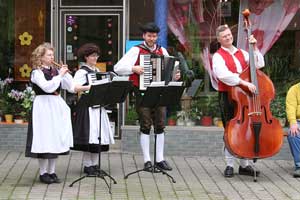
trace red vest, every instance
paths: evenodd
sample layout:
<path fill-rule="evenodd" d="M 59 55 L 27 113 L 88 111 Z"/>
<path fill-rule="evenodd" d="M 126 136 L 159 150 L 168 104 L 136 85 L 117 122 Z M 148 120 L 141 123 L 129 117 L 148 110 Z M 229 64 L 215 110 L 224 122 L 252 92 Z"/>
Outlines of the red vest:
<path fill-rule="evenodd" d="M 140 55 L 143 54 L 148 54 L 163 55 L 163 52 L 161 46 L 157 45 L 157 47 L 154 51 L 150 52 L 150 50 L 145 47 L 144 44 L 140 44 L 140 45 L 135 46 L 139 48 L 139 54 L 137 59 L 135 65 L 136 66 L 140 65 Z M 135 73 L 134 73 L 130 75 L 129 80 L 132 81 L 134 86 L 139 87 L 139 75 Z"/>
<path fill-rule="evenodd" d="M 232 73 L 237 73 L 237 70 L 236 65 L 233 58 L 231 54 L 222 48 L 218 48 L 220 49 L 216 52 L 219 53 L 224 60 L 227 67 L 229 71 L 234 72 Z M 248 66 L 248 65 L 241 50 L 239 49 L 235 52 L 234 56 L 237 58 L 241 65 L 243 72 Z M 228 91 L 230 87 L 221 81 L 218 81 L 218 90 L 221 91 Z"/>

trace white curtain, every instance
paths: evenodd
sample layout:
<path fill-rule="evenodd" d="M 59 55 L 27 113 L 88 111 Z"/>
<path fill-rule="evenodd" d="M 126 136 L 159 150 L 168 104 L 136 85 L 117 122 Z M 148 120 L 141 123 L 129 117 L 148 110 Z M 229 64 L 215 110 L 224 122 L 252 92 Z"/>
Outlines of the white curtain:
<path fill-rule="evenodd" d="M 257 40 L 257 44 L 260 51 L 264 54 L 269 50 L 278 39 L 282 33 L 288 25 L 298 10 L 300 5 L 300 0 L 241 0 L 240 3 L 240 14 L 245 8 L 249 8 L 251 13 L 250 18 L 251 23 L 252 21 L 252 32 Z M 239 26 L 237 44 L 238 47 L 247 50 L 246 35 L 243 24 L 243 17 L 244 16 L 240 15 L 239 22 Z"/>

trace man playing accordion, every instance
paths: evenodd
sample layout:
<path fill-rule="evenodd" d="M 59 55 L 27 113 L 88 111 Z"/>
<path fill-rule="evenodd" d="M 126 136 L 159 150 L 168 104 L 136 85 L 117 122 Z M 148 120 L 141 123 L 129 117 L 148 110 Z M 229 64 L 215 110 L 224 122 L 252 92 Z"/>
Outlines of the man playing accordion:
<path fill-rule="evenodd" d="M 153 162 L 156 162 L 157 166 L 164 170 L 172 170 L 172 168 L 164 158 L 164 139 L 165 131 L 164 133 L 165 123 L 165 107 L 158 107 L 152 108 L 144 107 L 140 106 L 141 101 L 143 92 L 140 87 L 140 77 L 144 72 L 144 68 L 140 62 L 140 55 L 145 55 L 149 54 L 159 56 L 169 56 L 167 50 L 156 43 L 158 36 L 159 28 L 155 23 L 150 22 L 141 27 L 143 33 L 143 37 L 144 41 L 142 44 L 132 47 L 121 59 L 114 67 L 114 71 L 120 75 L 130 75 L 129 79 L 133 82 L 134 88 L 134 92 L 136 99 L 136 110 L 138 114 L 140 123 L 140 142 L 143 154 L 144 162 L 144 168 L 150 171 L 152 170 L 152 165 L 150 155 L 150 135 L 151 125 L 153 124 L 154 128 L 154 132 L 157 136 L 156 151 L 156 160 Z M 174 75 L 173 79 L 177 80 L 180 79 L 180 73 L 179 71 Z"/>

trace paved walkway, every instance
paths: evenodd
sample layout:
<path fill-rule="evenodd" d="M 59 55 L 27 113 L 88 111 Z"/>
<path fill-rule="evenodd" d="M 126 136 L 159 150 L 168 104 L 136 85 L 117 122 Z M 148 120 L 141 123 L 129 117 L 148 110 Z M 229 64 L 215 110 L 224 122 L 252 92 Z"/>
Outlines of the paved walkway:
<path fill-rule="evenodd" d="M 224 161 L 222 157 L 186 157 L 174 156 L 166 158 L 174 168 L 170 173 L 177 182 L 174 183 L 163 174 L 155 174 L 144 172 L 130 176 L 125 181 L 124 176 L 142 166 L 142 159 L 141 155 L 112 152 L 102 154 L 102 169 L 110 173 L 116 180 L 118 184 L 112 184 L 112 194 L 109 194 L 108 189 L 104 181 L 100 178 L 88 177 L 79 182 L 75 183 L 73 187 L 69 187 L 70 183 L 80 176 L 82 165 L 82 153 L 78 152 L 73 152 L 68 156 L 61 156 L 58 160 L 56 169 L 58 176 L 64 181 L 60 184 L 54 184 L 48 185 L 40 183 L 38 179 L 38 166 L 37 161 L 33 159 L 25 158 L 23 152 L 12 152 L 0 151 L 0 199 L 51 199 L 55 200 L 60 199 L 112 199 L 125 200 L 127 199 L 138 200 L 148 199 L 155 200 L 161 199 L 170 200 L 178 199 L 183 200 L 216 199 L 269 199 L 300 199 L 300 179 L 296 179 L 292 177 L 293 165 L 292 161 L 266 159 L 257 161 L 256 166 L 262 173 L 257 182 L 253 182 L 253 178 L 236 175 L 233 178 L 225 179 L 222 174 L 224 167 Z"/>

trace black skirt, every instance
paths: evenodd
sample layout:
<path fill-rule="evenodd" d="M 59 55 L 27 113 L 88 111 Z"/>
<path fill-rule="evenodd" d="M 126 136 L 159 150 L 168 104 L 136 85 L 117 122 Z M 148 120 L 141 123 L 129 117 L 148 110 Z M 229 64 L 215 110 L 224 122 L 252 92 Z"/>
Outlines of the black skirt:
<path fill-rule="evenodd" d="M 89 124 L 89 111 L 87 103 L 86 96 L 82 95 L 72 113 L 73 138 L 74 143 L 74 147 L 70 149 L 76 150 L 94 153 L 96 153 L 100 152 L 100 148 L 101 148 L 101 152 L 108 151 L 109 149 L 109 145 L 101 145 L 101 147 L 97 144 L 90 144 L 89 141 L 89 133 L 90 129 Z"/>

